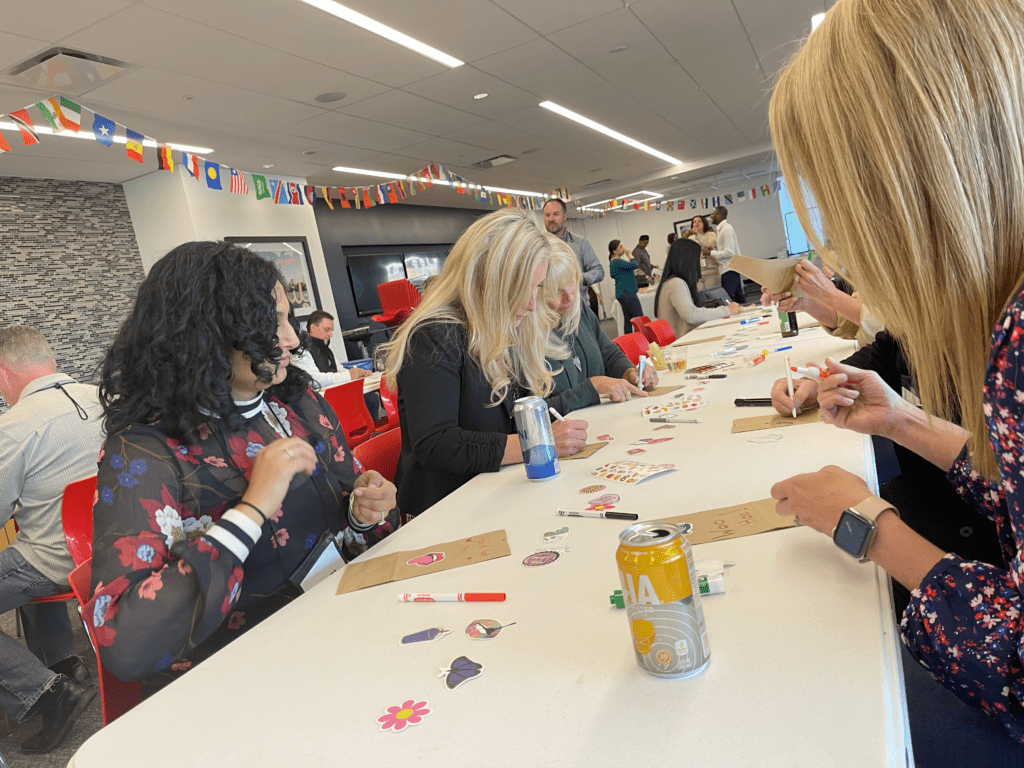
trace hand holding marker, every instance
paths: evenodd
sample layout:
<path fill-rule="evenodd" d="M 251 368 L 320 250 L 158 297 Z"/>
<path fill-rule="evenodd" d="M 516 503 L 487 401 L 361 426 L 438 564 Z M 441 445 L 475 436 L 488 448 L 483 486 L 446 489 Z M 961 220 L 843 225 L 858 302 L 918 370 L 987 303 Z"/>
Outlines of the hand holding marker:
<path fill-rule="evenodd" d="M 812 378 L 824 379 L 829 377 L 832 372 L 826 369 L 823 369 L 816 366 L 801 367 L 797 366 L 790 366 L 790 371 Z"/>

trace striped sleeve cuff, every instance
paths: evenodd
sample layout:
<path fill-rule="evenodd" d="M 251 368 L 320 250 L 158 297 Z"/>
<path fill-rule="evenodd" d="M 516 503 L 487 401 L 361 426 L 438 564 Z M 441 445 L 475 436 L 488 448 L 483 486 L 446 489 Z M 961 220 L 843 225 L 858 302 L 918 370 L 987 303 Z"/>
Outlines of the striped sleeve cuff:
<path fill-rule="evenodd" d="M 262 529 L 244 513 L 236 509 L 231 509 L 225 513 L 217 523 L 205 532 L 205 537 L 212 539 L 232 553 L 241 562 L 245 561 L 252 548 L 259 539 L 262 533 Z"/>

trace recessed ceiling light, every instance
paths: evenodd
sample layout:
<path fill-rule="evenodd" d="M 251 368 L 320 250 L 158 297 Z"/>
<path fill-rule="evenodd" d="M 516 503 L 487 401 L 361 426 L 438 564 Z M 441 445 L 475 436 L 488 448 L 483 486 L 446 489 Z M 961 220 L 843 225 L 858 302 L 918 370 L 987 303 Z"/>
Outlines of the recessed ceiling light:
<path fill-rule="evenodd" d="M 585 126 L 651 155 L 663 160 L 673 165 L 681 165 L 682 161 L 672 157 L 638 141 L 622 134 L 561 106 L 549 101 L 544 101 L 538 105 L 542 107 L 581 124 Z"/>
<path fill-rule="evenodd" d="M 609 53 L 612 54 L 617 54 L 626 51 L 628 48 L 628 46 L 621 45 L 623 46 L 618 46 L 612 49 Z"/>
<path fill-rule="evenodd" d="M 473 99 L 477 100 L 480 100 L 488 97 L 489 93 L 481 93 L 474 95 Z"/>
<path fill-rule="evenodd" d="M 265 164 L 261 166 L 261 167 L 265 169 L 269 169 L 274 167 L 274 164 Z"/>
<path fill-rule="evenodd" d="M 316 150 L 306 150 L 302 152 L 303 157 L 304 156 L 311 156 L 316 154 Z"/>
<path fill-rule="evenodd" d="M 818 27 L 823 21 L 826 15 L 824 12 L 813 15 L 811 18 L 812 26 L 812 32 L 818 28 Z"/>
<path fill-rule="evenodd" d="M 671 180 L 675 180 L 679 178 L 678 176 L 674 176 L 669 179 Z"/>
<path fill-rule="evenodd" d="M 321 103 L 328 103 L 340 101 L 347 97 L 348 94 L 344 92 L 325 92 L 314 97 L 314 100 Z"/>
<path fill-rule="evenodd" d="M 462 66 L 464 62 L 364 15 L 332 0 L 302 0 L 308 4 L 350 23 L 360 27 L 452 68 Z"/>

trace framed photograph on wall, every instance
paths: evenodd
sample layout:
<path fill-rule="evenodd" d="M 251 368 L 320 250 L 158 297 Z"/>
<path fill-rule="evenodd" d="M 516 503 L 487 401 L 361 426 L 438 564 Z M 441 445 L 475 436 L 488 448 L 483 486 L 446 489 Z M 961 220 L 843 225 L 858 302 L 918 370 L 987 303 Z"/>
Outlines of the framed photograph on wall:
<path fill-rule="evenodd" d="M 284 276 L 286 293 L 296 317 L 301 320 L 307 317 L 314 311 L 321 308 L 320 300 L 306 237 L 224 237 L 225 242 L 237 244 L 255 252 L 274 263 Z"/>

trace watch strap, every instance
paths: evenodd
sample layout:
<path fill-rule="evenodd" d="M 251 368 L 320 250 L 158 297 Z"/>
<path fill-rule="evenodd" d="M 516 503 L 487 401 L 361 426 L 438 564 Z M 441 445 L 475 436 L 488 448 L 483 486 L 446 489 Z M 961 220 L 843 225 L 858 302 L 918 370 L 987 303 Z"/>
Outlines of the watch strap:
<path fill-rule="evenodd" d="M 876 496 L 869 496 L 860 502 L 852 506 L 851 509 L 873 522 L 877 521 L 878 518 L 884 511 L 891 510 L 899 516 L 899 512 L 893 505 L 881 498 Z"/>

